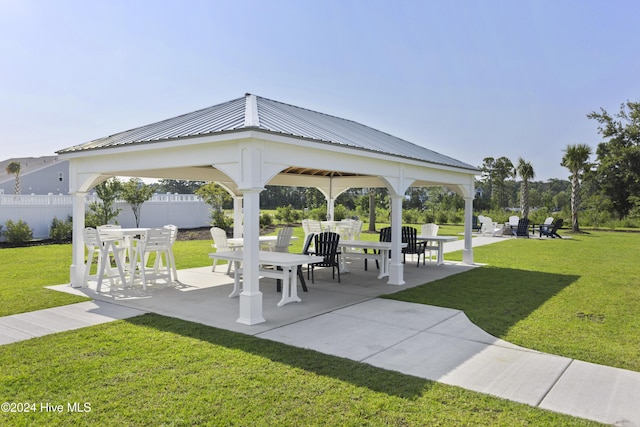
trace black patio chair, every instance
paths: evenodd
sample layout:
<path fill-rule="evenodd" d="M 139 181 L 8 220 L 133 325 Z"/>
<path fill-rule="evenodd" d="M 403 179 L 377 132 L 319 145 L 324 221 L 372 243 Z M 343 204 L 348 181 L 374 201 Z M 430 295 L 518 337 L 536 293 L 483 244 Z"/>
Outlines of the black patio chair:
<path fill-rule="evenodd" d="M 308 274 L 311 269 L 311 279 L 314 284 L 314 267 L 332 267 L 333 278 L 335 279 L 335 272 L 338 271 L 338 280 L 340 284 L 340 272 L 339 263 L 340 251 L 338 251 L 338 247 L 340 235 L 338 233 L 330 232 L 324 232 L 314 235 L 314 255 L 324 257 L 323 261 L 308 264 Z"/>
<path fill-rule="evenodd" d="M 425 265 L 425 250 L 426 242 L 421 242 L 417 240 L 417 231 L 414 227 L 408 226 L 403 226 L 401 230 L 402 234 L 402 243 L 406 243 L 408 245 L 402 249 L 403 257 L 403 263 L 406 262 L 406 254 L 414 254 L 418 255 L 417 260 L 417 267 L 419 267 L 420 256 L 424 257 L 423 258 L 423 265 Z"/>
<path fill-rule="evenodd" d="M 380 230 L 379 237 L 379 241 L 382 242 L 391 242 L 391 227 L 386 227 L 381 229 Z M 376 266 L 378 269 L 380 268 L 378 260 L 376 258 Z M 367 261 L 365 258 L 365 272 L 367 269 Z M 389 257 L 391 257 L 391 251 L 389 251 Z M 378 251 L 373 250 L 376 254 Z"/>
<path fill-rule="evenodd" d="M 482 225 L 479 221 L 477 216 L 475 215 L 473 215 L 472 220 L 473 220 L 472 225 L 472 231 L 480 232 Z"/>
<path fill-rule="evenodd" d="M 517 228 L 514 231 L 514 235 L 517 237 L 524 237 L 529 238 L 529 220 L 526 218 L 521 218 L 518 222 Z"/>
<path fill-rule="evenodd" d="M 540 237 L 544 236 L 553 238 L 557 237 L 562 239 L 562 238 L 558 233 L 557 231 L 562 227 L 563 223 L 563 219 L 557 219 L 552 225 L 548 227 L 545 227 L 541 226 L 540 229 Z"/>

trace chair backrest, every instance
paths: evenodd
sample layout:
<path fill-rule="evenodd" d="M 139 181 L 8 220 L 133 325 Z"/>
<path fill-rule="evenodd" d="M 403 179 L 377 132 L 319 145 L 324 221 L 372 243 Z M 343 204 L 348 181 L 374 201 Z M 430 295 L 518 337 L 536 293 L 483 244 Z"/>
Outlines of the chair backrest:
<path fill-rule="evenodd" d="M 551 233 L 554 233 L 563 226 L 563 219 L 558 219 L 555 223 L 554 221 L 552 228 Z"/>
<path fill-rule="evenodd" d="M 279 231 L 277 237 L 276 243 L 274 249 L 275 252 L 279 252 L 288 253 L 293 230 L 293 227 L 282 227 Z"/>
<path fill-rule="evenodd" d="M 314 235 L 314 240 L 315 254 L 319 256 L 324 256 L 324 262 L 333 262 L 336 258 L 337 251 L 340 237 L 339 233 L 331 232 L 322 232 Z"/>
<path fill-rule="evenodd" d="M 174 225 L 170 224 L 169 225 L 165 225 L 164 228 L 166 228 L 170 230 L 171 234 L 171 244 L 172 246 L 175 242 L 177 238 L 178 227 Z"/>
<path fill-rule="evenodd" d="M 409 253 L 415 251 L 417 247 L 417 231 L 414 227 L 410 226 L 403 226 L 401 230 L 402 236 L 402 243 L 407 243 L 407 247 L 402 250 Z"/>
<path fill-rule="evenodd" d="M 429 223 L 427 224 L 423 224 L 421 227 L 421 235 L 424 236 L 434 236 L 438 235 L 439 225 L 433 223 Z"/>
<path fill-rule="evenodd" d="M 302 254 L 307 255 L 309 254 L 309 249 L 315 235 L 314 233 L 310 233 L 305 237 L 305 241 L 303 245 Z"/>
<path fill-rule="evenodd" d="M 391 227 L 387 227 L 380 229 L 379 241 L 382 242 L 391 242 Z"/>
<path fill-rule="evenodd" d="M 526 218 L 521 218 L 523 219 L 519 219 L 516 232 L 516 236 L 524 236 L 528 237 L 529 227 L 529 220 Z"/>
<path fill-rule="evenodd" d="M 88 227 L 83 230 L 83 236 L 84 242 L 88 249 L 93 249 L 100 248 L 102 245 L 100 237 L 98 232 L 95 228 Z"/>
<path fill-rule="evenodd" d="M 218 252 L 229 251 L 230 249 L 227 240 L 226 232 L 222 229 L 218 227 L 211 227 L 210 232 L 214 241 L 214 245 Z"/>
<path fill-rule="evenodd" d="M 355 240 L 359 240 L 363 226 L 363 221 L 361 220 L 355 220 L 352 227 L 352 239 Z"/>
<path fill-rule="evenodd" d="M 543 225 L 551 225 L 553 222 L 554 218 L 552 217 L 547 217 L 544 222 Z"/>
<path fill-rule="evenodd" d="M 509 225 L 512 226 L 518 226 L 520 219 L 517 215 L 515 215 L 509 217 Z"/>
<path fill-rule="evenodd" d="M 146 235 L 145 242 L 145 251 L 154 251 L 162 249 L 166 249 L 171 246 L 172 232 L 170 229 L 162 227 L 163 228 L 152 228 L 148 230 Z"/>
<path fill-rule="evenodd" d="M 309 219 L 308 222 L 308 227 L 310 232 L 313 233 L 318 233 L 322 232 L 322 227 L 321 222 L 317 220 L 313 220 Z"/>
<path fill-rule="evenodd" d="M 113 239 L 114 235 L 111 233 L 109 233 L 110 229 L 112 231 L 116 231 L 122 228 L 120 227 L 122 226 L 115 224 L 104 224 L 106 225 L 101 225 L 96 227 L 97 232 L 99 233 L 102 238 L 108 238 Z M 120 234 L 120 236 L 116 236 L 119 237 L 121 241 L 123 238 Z"/>

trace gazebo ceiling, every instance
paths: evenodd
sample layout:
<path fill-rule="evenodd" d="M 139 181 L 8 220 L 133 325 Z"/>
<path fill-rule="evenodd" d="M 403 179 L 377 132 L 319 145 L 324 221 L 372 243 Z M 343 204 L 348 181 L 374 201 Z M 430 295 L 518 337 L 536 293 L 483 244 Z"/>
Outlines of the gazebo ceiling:
<path fill-rule="evenodd" d="M 351 173 L 330 170 L 294 167 L 289 167 L 281 172 L 281 174 L 290 175 L 307 175 L 312 176 L 335 177 L 345 177 L 366 176 L 361 174 Z"/>

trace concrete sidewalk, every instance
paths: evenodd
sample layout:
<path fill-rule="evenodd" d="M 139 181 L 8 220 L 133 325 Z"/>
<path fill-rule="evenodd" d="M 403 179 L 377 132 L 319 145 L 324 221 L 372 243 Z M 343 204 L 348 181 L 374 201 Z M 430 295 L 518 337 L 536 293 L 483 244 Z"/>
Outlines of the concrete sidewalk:
<path fill-rule="evenodd" d="M 435 381 L 453 385 L 558 412 L 616 425 L 640 426 L 640 373 L 602 366 L 521 348 L 491 336 L 470 322 L 463 311 L 376 298 L 382 295 L 476 268 L 449 261 L 443 266 L 428 265 L 417 268 L 409 262 L 405 268 L 405 285 L 401 287 L 387 285 L 385 280 L 377 280 L 375 269 L 363 270 L 360 262 L 350 266 L 351 273 L 343 275 L 341 285 L 331 279 L 330 271 L 316 273 L 316 284 L 308 284 L 309 292 L 299 294 L 304 301 L 276 307 L 279 297 L 272 279 L 261 279 L 265 323 L 252 326 L 237 324 L 238 299 L 229 299 L 232 279 L 221 273 L 227 266 L 220 266 L 220 272 L 212 273 L 209 267 L 179 271 L 181 286 L 149 286 L 147 291 L 126 289 L 107 290 L 99 294 L 90 288 L 74 289 L 67 286 L 52 287 L 58 290 L 93 297 L 95 301 L 19 315 L 0 318 L 0 331 L 7 326 L 26 335 L 61 330 L 86 326 L 92 321 L 98 322 L 152 312 L 252 335 L 353 360 Z M 474 246 L 508 240 L 503 238 L 474 237 Z M 462 242 L 445 243 L 445 252 L 461 249 Z M 31 333 L 25 323 L 30 315 L 38 320 L 29 320 L 35 329 Z"/>

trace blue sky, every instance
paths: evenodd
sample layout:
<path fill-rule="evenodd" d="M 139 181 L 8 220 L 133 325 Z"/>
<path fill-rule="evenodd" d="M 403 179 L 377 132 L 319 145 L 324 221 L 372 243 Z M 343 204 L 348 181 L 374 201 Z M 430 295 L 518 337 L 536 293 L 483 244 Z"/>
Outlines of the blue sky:
<path fill-rule="evenodd" d="M 613 114 L 625 100 L 640 101 L 640 2 L 615 0 L 461 1 L 308 1 L 82 0 L 0 0 L 0 158 L 52 155 L 56 150 L 244 96 L 246 92 L 356 121 L 477 166 L 487 157 L 508 156 L 515 164 L 520 156 L 533 164 L 537 180 L 568 177 L 568 171 L 559 164 L 567 144 L 585 143 L 595 148 L 600 139 L 596 123 L 585 116 L 602 107 Z"/>

